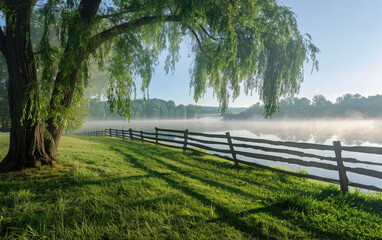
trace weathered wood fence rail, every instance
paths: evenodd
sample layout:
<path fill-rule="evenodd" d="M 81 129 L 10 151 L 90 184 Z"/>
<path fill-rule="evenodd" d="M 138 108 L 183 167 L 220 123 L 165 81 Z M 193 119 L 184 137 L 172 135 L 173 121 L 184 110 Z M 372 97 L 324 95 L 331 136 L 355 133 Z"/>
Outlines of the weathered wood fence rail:
<path fill-rule="evenodd" d="M 332 183 L 340 184 L 341 190 L 344 194 L 348 192 L 348 186 L 382 192 L 382 188 L 376 186 L 350 182 L 347 176 L 347 172 L 382 179 L 382 172 L 368 168 L 368 166 L 382 166 L 382 162 L 364 161 L 354 158 L 346 158 L 342 157 L 342 152 L 351 152 L 382 155 L 382 148 L 377 147 L 355 146 L 342 146 L 339 141 L 333 142 L 333 145 L 326 145 L 307 143 L 276 141 L 230 136 L 229 131 L 225 134 L 212 134 L 193 132 L 186 130 L 181 130 L 163 129 L 155 128 L 155 132 L 151 132 L 139 131 L 131 129 L 127 130 L 107 129 L 99 131 L 87 132 L 80 134 L 90 136 L 108 136 L 151 143 L 168 147 L 181 149 L 184 151 L 189 150 L 219 157 L 234 162 L 236 167 L 242 164 L 258 167 L 294 176 L 306 178 Z M 339 172 L 339 179 L 325 177 L 308 174 L 289 171 L 241 159 L 242 157 L 257 160 L 264 160 L 317 168 Z M 348 163 L 360 165 L 362 167 L 353 167 L 345 166 L 344 164 Z M 314 159 L 317 161 L 309 161 L 296 158 L 301 157 L 307 159 Z M 322 154 L 311 153 L 302 151 L 308 149 L 312 152 L 319 152 Z M 203 152 L 199 149 L 206 150 L 210 152 Z"/>

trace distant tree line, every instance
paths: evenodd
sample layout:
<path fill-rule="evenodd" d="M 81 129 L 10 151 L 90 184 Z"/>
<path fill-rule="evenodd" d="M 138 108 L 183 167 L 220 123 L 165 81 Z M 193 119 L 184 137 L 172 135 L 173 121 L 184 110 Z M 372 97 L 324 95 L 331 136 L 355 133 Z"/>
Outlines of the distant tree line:
<path fill-rule="evenodd" d="M 312 100 L 305 98 L 293 98 L 280 100 L 279 109 L 271 118 L 350 118 L 354 117 L 373 118 L 382 117 L 382 95 L 378 95 L 366 97 L 356 94 L 347 93 L 347 94 L 337 98 L 334 103 L 328 100 L 323 95 L 315 95 Z M 224 120 L 246 120 L 263 118 L 263 114 L 265 110 L 263 105 L 258 103 L 247 109 L 247 110 L 237 114 L 231 114 L 229 113 L 224 116 Z"/>
<path fill-rule="evenodd" d="M 139 120 L 140 119 L 191 119 L 196 118 L 200 114 L 202 110 L 201 106 L 194 105 L 188 104 L 190 105 L 176 105 L 173 100 L 167 101 L 155 98 L 147 100 L 146 107 L 143 100 L 139 99 L 132 103 L 132 110 L 131 119 Z M 106 120 L 108 119 L 115 120 L 124 119 L 117 114 L 117 108 L 113 115 L 110 111 L 109 104 L 104 101 L 99 101 L 93 98 L 88 104 L 88 111 L 90 115 L 89 118 L 96 120 Z"/>

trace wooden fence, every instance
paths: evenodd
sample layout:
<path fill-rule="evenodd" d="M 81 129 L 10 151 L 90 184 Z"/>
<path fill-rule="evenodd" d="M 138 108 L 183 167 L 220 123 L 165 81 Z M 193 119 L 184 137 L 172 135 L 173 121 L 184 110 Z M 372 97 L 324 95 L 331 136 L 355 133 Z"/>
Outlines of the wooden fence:
<path fill-rule="evenodd" d="M 349 181 L 347 175 L 348 172 L 375 178 L 382 179 L 382 172 L 368 168 L 368 166 L 382 167 L 382 162 L 364 161 L 354 158 L 346 158 L 342 157 L 342 152 L 349 152 L 364 153 L 378 155 L 382 155 L 382 148 L 377 147 L 355 146 L 341 146 L 340 142 L 336 141 L 331 145 L 266 140 L 231 136 L 229 132 L 225 134 L 212 134 L 193 132 L 187 130 L 181 130 L 163 129 L 155 128 L 155 132 L 151 132 L 139 131 L 131 129 L 127 130 L 107 129 L 103 130 L 83 133 L 80 135 L 95 136 L 106 136 L 151 143 L 168 147 L 181 149 L 184 151 L 189 150 L 219 157 L 234 162 L 235 166 L 239 168 L 239 164 L 243 164 L 257 167 L 294 176 L 312 179 L 331 183 L 340 184 L 342 193 L 346 194 L 349 186 L 382 192 L 382 188 L 370 185 L 366 185 Z M 262 160 L 292 164 L 305 167 L 313 167 L 328 170 L 337 171 L 340 179 L 336 179 L 308 174 L 288 171 L 241 159 L 242 157 L 257 160 Z M 345 166 L 344 163 L 356 164 L 362 167 L 353 167 Z M 317 161 L 308 161 L 296 158 L 314 159 Z M 209 152 L 203 152 L 199 149 L 207 150 Z M 284 157 L 288 155 L 292 157 Z"/>

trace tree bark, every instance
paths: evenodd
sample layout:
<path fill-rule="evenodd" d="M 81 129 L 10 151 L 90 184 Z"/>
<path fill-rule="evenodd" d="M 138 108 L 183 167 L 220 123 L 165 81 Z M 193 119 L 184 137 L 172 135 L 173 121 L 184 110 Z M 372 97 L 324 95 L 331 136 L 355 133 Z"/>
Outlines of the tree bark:
<path fill-rule="evenodd" d="M 53 142 L 47 141 L 45 142 L 45 146 L 46 152 L 51 159 L 56 159 L 56 154 L 58 147 L 62 134 L 64 128 L 63 125 L 64 117 L 59 115 L 54 118 L 47 119 L 46 124 L 46 130 L 50 133 L 50 137 Z M 79 68 L 79 63 L 76 68 L 71 70 L 72 72 L 70 75 L 70 87 L 63 92 L 64 96 L 62 100 L 58 103 L 52 98 L 50 105 L 50 111 L 54 113 L 57 109 L 57 104 L 64 108 L 69 109 L 72 105 L 75 88 L 76 80 L 78 76 Z M 55 96 L 58 92 L 61 84 L 63 84 L 66 79 L 63 76 L 62 72 L 58 72 L 55 83 L 56 83 L 52 95 Z"/>
<path fill-rule="evenodd" d="M 31 3 L 27 4 L 21 4 L 19 0 L 8 4 L 10 16 L 6 15 L 7 26 L 13 25 L 7 28 L 6 37 L 2 34 L 2 43 L 6 45 L 6 51 L 2 51 L 6 59 L 9 77 L 8 97 L 9 101 L 11 124 L 9 150 L 7 155 L 0 164 L 0 172 L 5 172 L 23 169 L 29 167 L 38 167 L 42 165 L 56 163 L 46 153 L 45 149 L 43 123 L 34 121 L 28 117 L 32 110 L 32 103 L 31 94 L 33 90 L 37 91 L 37 78 L 35 65 L 30 38 L 30 19 L 32 8 Z"/>

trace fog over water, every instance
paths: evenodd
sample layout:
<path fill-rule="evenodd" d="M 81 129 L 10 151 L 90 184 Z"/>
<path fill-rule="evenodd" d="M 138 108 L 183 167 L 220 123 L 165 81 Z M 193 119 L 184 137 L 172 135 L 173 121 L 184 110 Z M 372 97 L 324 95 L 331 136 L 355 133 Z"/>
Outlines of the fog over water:
<path fill-rule="evenodd" d="M 76 131 L 76 133 L 89 131 L 102 130 L 106 128 L 142 130 L 148 132 L 155 132 L 154 127 L 162 128 L 183 130 L 187 129 L 194 132 L 215 133 L 220 134 L 229 131 L 232 136 L 236 136 L 281 141 L 305 142 L 332 145 L 334 141 L 341 141 L 341 145 L 354 146 L 356 145 L 382 147 L 382 120 L 378 119 L 373 119 L 365 120 L 359 119 L 351 120 L 347 119 L 331 120 L 275 120 L 241 121 L 220 121 L 221 118 L 211 117 L 192 120 L 159 120 L 127 121 L 87 121 L 84 125 L 82 129 Z M 304 167 L 292 164 L 255 159 L 242 156 L 238 156 L 238 158 L 244 160 L 272 166 L 279 166 L 296 171 L 302 170 L 315 175 L 338 179 L 338 172 L 324 169 L 309 167 Z M 374 178 L 348 172 L 349 181 L 382 187 L 382 179 Z M 355 158 L 362 161 L 382 162 L 382 155 L 366 154 L 347 152 L 342 152 L 342 156 L 346 158 Z M 346 167 L 358 167 L 380 171 L 382 176 L 382 166 L 345 163 Z M 330 151 L 302 150 L 311 153 L 326 156 L 335 157 L 334 152 Z M 244 150 L 262 154 L 270 154 L 276 156 L 297 158 L 288 154 L 266 153 L 257 150 Z M 336 165 L 336 163 L 316 159 L 304 158 L 299 159 L 306 161 L 313 161 Z M 221 148 L 225 148 L 228 146 L 216 145 L 214 147 Z M 240 151 L 244 149 L 236 149 Z"/>
<path fill-rule="evenodd" d="M 211 117 L 192 120 L 157 120 L 125 121 L 87 121 L 84 125 L 82 129 L 76 131 L 76 133 L 88 131 L 99 130 L 107 128 L 143 130 L 143 131 L 154 132 L 154 127 L 185 130 L 186 128 L 190 131 L 210 133 L 222 133 L 229 131 L 232 136 L 241 136 L 274 140 L 304 142 L 308 142 L 322 144 L 332 144 L 332 141 L 340 140 L 342 145 L 357 145 L 382 146 L 382 120 L 377 119 L 367 120 L 358 119 L 354 120 L 343 119 L 337 120 L 274 120 L 252 121 L 222 121 L 218 118 Z"/>

